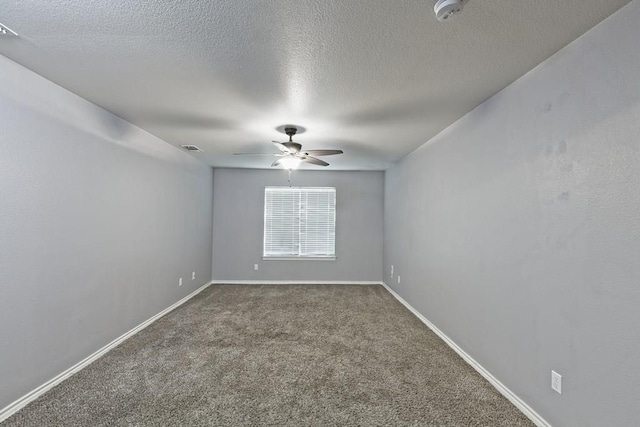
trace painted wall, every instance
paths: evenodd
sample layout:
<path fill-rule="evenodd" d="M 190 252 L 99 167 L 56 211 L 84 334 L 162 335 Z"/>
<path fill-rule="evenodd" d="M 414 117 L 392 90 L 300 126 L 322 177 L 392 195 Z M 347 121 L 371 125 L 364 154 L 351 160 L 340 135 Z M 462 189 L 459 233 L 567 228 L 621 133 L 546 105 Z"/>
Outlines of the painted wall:
<path fill-rule="evenodd" d="M 640 145 L 640 0 L 636 0 L 490 99 L 385 173 L 384 278 L 398 293 L 551 424 L 559 426 L 637 426 L 640 419 Z M 549 388 L 552 368 L 564 376 L 562 396 Z M 392 263 L 402 283 L 389 276 Z"/>
<path fill-rule="evenodd" d="M 0 409 L 47 381 L 210 280 L 212 235 L 212 169 L 166 143 L 10 61 L 0 55 Z M 183 277 L 184 285 L 178 289 L 178 277 Z M 191 280 L 191 272 L 196 271 L 196 280 Z"/>
<path fill-rule="evenodd" d="M 361 172 L 297 170 L 293 173 L 292 184 L 296 186 L 336 186 L 336 261 L 302 260 L 286 261 L 262 260 L 264 210 L 264 186 L 288 186 L 286 170 L 214 169 L 214 203 L 213 226 L 214 230 L 213 275 L 214 280 L 297 280 L 320 281 L 380 281 L 382 277 L 382 241 L 384 172 Z M 259 264 L 259 270 L 254 272 L 254 264 Z"/>

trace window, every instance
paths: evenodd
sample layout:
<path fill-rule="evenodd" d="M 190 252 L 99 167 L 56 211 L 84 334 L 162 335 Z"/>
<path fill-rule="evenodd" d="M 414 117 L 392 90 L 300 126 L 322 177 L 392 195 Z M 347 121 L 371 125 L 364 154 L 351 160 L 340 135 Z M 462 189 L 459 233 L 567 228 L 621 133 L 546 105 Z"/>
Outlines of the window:
<path fill-rule="evenodd" d="M 312 258 L 335 259 L 335 221 L 336 189 L 331 187 L 265 187 L 264 227 L 264 241 L 263 258 L 268 259 L 287 259 Z"/>

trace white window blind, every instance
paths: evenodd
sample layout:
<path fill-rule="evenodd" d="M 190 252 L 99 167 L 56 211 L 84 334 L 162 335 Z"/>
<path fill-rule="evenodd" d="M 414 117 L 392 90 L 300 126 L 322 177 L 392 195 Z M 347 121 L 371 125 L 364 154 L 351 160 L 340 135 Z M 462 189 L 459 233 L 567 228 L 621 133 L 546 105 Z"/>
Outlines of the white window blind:
<path fill-rule="evenodd" d="M 264 227 L 264 246 L 263 257 L 268 258 L 335 258 L 335 223 L 336 189 L 331 187 L 265 187 Z"/>

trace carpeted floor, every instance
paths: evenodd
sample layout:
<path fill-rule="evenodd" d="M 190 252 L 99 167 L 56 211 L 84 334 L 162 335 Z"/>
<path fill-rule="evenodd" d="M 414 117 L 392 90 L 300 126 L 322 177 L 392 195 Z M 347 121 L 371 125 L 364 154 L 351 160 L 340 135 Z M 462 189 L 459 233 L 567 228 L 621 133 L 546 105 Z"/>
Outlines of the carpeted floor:
<path fill-rule="evenodd" d="M 268 426 L 529 426 L 534 425 L 381 286 L 318 285 L 217 285 L 212 286 L 53 389 L 5 421 L 2 426 Z"/>

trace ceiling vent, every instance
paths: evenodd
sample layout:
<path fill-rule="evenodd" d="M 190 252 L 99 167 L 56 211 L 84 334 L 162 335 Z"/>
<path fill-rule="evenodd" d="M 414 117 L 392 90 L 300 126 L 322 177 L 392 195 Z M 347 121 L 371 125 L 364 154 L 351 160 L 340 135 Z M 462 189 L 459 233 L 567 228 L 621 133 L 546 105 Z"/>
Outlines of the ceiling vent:
<path fill-rule="evenodd" d="M 203 150 L 198 147 L 194 145 L 180 145 L 180 147 L 181 147 L 187 151 L 198 152 L 203 152 Z"/>
<path fill-rule="evenodd" d="M 465 4 L 468 0 L 437 0 L 434 6 L 434 11 L 438 20 L 441 21 L 447 21 L 455 15 L 460 13 L 463 9 Z"/>
<path fill-rule="evenodd" d="M 18 34 L 17 33 L 1 23 L 0 24 L 0 36 L 18 36 Z"/>

